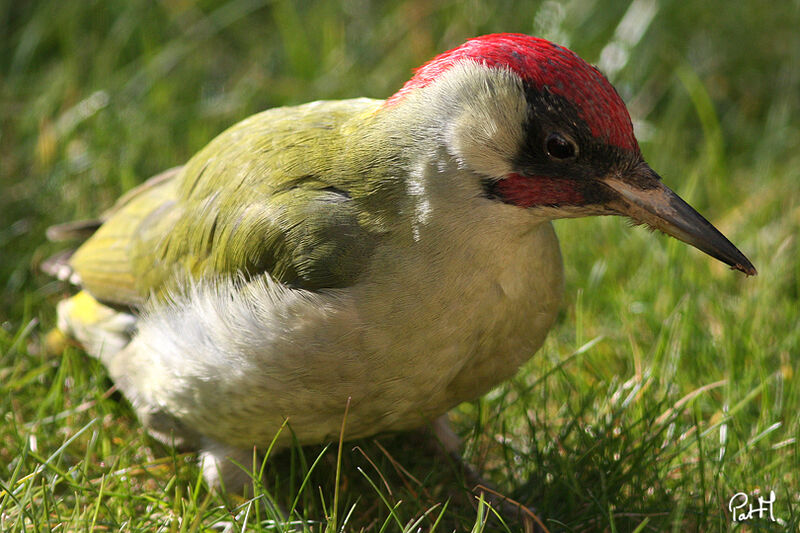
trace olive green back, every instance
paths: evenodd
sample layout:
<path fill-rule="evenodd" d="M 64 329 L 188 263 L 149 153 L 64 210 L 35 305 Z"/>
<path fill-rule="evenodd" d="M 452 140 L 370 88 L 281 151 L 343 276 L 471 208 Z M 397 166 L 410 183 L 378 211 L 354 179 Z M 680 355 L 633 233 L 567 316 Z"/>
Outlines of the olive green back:
<path fill-rule="evenodd" d="M 219 135 L 183 167 L 163 173 L 123 196 L 105 216 L 103 225 L 75 253 L 70 262 L 86 290 L 103 302 L 137 307 L 153 295 L 160 298 L 186 276 L 197 279 L 231 275 L 251 276 L 265 271 L 282 283 L 313 290 L 351 285 L 361 273 L 380 235 L 386 230 L 386 208 L 370 208 L 386 204 L 384 196 L 391 193 L 391 166 L 399 160 L 395 155 L 376 162 L 358 143 L 374 121 L 380 101 L 362 99 L 333 102 L 318 102 L 297 107 L 273 109 L 248 118 Z M 382 188 L 371 186 L 365 175 L 387 174 Z"/>

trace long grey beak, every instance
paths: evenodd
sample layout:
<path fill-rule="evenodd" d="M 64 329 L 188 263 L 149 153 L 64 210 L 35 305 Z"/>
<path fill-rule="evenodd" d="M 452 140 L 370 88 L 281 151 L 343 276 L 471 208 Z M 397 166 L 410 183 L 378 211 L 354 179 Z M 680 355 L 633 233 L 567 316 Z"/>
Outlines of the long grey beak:
<path fill-rule="evenodd" d="M 736 248 L 730 241 L 700 214 L 666 186 L 662 182 L 656 173 L 643 163 L 636 171 L 636 177 L 631 180 L 624 180 L 617 177 L 609 177 L 600 180 L 620 196 L 612 205 L 619 213 L 630 217 L 637 222 L 646 224 L 695 247 L 709 255 L 748 275 L 757 275 L 756 269 L 743 253 Z"/>

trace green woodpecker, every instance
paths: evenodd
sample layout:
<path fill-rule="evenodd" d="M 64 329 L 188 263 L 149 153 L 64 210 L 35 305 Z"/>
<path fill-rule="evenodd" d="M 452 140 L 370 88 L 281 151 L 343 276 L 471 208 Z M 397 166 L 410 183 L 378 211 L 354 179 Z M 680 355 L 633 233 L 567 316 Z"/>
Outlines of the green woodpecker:
<path fill-rule="evenodd" d="M 555 318 L 562 298 L 562 261 L 552 219 L 598 215 L 624 215 L 681 240 L 749 275 L 757 273 L 748 259 L 703 217 L 671 191 L 643 160 L 624 102 L 600 72 L 563 47 L 527 35 L 499 34 L 478 37 L 425 63 L 398 92 L 386 100 L 359 99 L 318 102 L 269 110 L 248 118 L 219 135 L 186 164 L 155 177 L 122 197 L 98 222 L 54 227 L 51 238 L 94 232 L 68 260 L 53 262 L 51 270 L 81 286 L 82 291 L 58 305 L 59 328 L 100 359 L 150 432 L 161 440 L 199 448 L 207 480 L 233 487 L 247 479 L 226 458 L 250 465 L 253 446 L 268 446 L 286 419 L 300 444 L 320 443 L 338 437 L 348 399 L 347 438 L 421 427 L 463 401 L 474 399 L 509 377 L 539 349 Z M 277 446 L 290 444 L 290 431 L 277 436 Z"/>

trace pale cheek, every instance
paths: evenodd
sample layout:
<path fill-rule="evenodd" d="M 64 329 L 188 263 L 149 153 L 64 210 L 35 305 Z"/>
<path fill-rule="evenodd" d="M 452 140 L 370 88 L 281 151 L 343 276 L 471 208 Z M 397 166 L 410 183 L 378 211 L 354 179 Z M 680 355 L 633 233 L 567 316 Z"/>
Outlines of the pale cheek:
<path fill-rule="evenodd" d="M 485 96 L 481 100 L 469 99 L 451 123 L 446 134 L 446 142 L 449 150 L 458 160 L 461 166 L 483 176 L 498 178 L 503 177 L 513 172 L 512 160 L 522 144 L 524 134 L 523 127 L 525 111 L 524 97 L 512 88 L 508 88 L 491 97 Z"/>
<path fill-rule="evenodd" d="M 507 175 L 512 170 L 506 154 L 514 153 L 509 145 L 508 136 L 491 118 L 484 116 L 471 116 L 467 119 L 456 121 L 448 135 L 448 143 L 451 152 L 459 162 L 460 166 L 482 175 L 497 177 Z"/>

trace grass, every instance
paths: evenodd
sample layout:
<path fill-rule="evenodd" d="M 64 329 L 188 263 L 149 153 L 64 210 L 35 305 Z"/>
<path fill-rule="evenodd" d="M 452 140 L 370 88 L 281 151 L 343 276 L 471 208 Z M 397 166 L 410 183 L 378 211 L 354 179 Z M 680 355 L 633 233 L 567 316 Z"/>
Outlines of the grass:
<path fill-rule="evenodd" d="M 99 364 L 73 346 L 54 357 L 43 350 L 44 334 L 54 325 L 54 305 L 69 289 L 39 273 L 36 265 L 59 248 L 45 241 L 44 228 L 53 223 L 96 215 L 124 191 L 164 168 L 180 164 L 228 125 L 263 108 L 324 98 L 389 95 L 403 83 L 412 67 L 468 37 L 494 31 L 522 31 L 556 39 L 608 69 L 634 116 L 645 156 L 671 186 L 709 218 L 755 262 L 760 276 L 747 279 L 680 243 L 610 218 L 560 221 L 557 226 L 566 264 L 567 292 L 562 312 L 544 347 L 512 381 L 451 413 L 469 458 L 511 498 L 536 507 L 551 531 L 786 531 L 800 528 L 800 393 L 795 372 L 800 354 L 800 128 L 800 9 L 793 3 L 668 1 L 537 3 L 346 2 L 239 0 L 227 2 L 0 2 L 0 414 L 0 531 L 290 531 L 505 530 L 491 510 L 468 494 L 454 465 L 430 452 L 419 435 L 390 435 L 341 445 L 296 448 L 268 457 L 259 500 L 244 500 L 212 494 L 202 485 L 193 453 L 163 447 L 145 434 Z M 726 506 L 734 493 L 766 494 L 775 490 L 774 514 L 781 522 L 757 519 L 735 526 Z M 622 64 L 609 62 L 611 49 L 621 51 Z"/>

